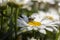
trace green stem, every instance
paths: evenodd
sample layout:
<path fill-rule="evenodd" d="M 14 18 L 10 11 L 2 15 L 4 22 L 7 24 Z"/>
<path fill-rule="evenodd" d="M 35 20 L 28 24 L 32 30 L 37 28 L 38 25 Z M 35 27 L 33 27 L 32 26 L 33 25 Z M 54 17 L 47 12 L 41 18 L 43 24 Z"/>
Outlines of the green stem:
<path fill-rule="evenodd" d="M 33 34 L 34 36 L 33 37 L 35 38 L 35 31 L 33 29 Z"/>
<path fill-rule="evenodd" d="M 15 8 L 14 20 L 15 26 L 14 25 L 15 35 L 15 39 L 17 39 L 17 24 L 18 12 L 18 8 Z"/>
<path fill-rule="evenodd" d="M 1 17 L 1 29 L 3 32 L 3 16 L 2 14 Z M 3 10 L 0 12 L 3 14 Z"/>
<path fill-rule="evenodd" d="M 56 33 L 56 40 L 58 40 L 58 39 L 60 35 L 60 30 L 59 33 Z M 60 40 L 60 39 L 59 38 L 59 40 Z"/>
<path fill-rule="evenodd" d="M 12 26 L 13 18 L 13 7 L 11 7 L 11 16 L 10 25 L 9 23 L 10 27 L 9 28 L 11 32 L 13 31 L 13 24 Z M 10 39 L 13 40 L 12 35 L 12 32 L 11 34 Z"/>

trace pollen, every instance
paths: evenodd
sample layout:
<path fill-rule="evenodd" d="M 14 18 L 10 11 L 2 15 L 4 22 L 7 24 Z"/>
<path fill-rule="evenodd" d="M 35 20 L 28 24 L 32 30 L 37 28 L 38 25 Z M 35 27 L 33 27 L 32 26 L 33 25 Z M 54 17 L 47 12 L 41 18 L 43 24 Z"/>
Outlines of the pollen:
<path fill-rule="evenodd" d="M 41 22 L 31 21 L 32 22 L 28 22 L 28 24 L 36 27 L 39 26 L 41 26 Z"/>

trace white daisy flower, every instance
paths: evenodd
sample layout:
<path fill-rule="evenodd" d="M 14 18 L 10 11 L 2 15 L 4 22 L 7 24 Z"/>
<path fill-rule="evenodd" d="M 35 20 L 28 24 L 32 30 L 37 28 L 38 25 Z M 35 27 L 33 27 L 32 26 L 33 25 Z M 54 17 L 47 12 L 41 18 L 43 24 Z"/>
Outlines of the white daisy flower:
<path fill-rule="evenodd" d="M 13 2 L 19 5 L 22 5 L 30 3 L 31 0 L 8 0 L 9 2 Z"/>
<path fill-rule="evenodd" d="M 45 32 L 43 28 L 44 28 L 46 27 L 40 24 L 42 23 L 33 21 L 27 23 L 27 22 L 24 21 L 23 18 L 19 18 L 18 20 L 17 18 L 17 23 L 18 21 L 17 26 L 19 26 L 23 28 L 20 30 L 25 31 L 23 30 L 29 31 L 34 29 L 35 30 L 39 30 L 41 32 L 42 29 L 46 35 L 46 30 Z M 43 26 L 43 27 L 40 27 L 40 25 Z M 39 29 L 41 28 L 41 30 Z"/>
<path fill-rule="evenodd" d="M 45 15 L 45 13 L 44 12 L 41 12 L 40 17 L 39 14 L 36 14 L 36 13 L 35 14 L 32 14 L 33 16 L 32 17 L 35 17 L 35 19 L 34 20 L 31 20 L 29 22 L 25 22 L 23 19 L 23 18 L 21 18 L 16 21 L 19 23 L 17 25 L 23 28 L 21 29 L 23 31 L 25 30 L 25 31 L 38 30 L 40 33 L 46 34 L 46 30 L 50 31 L 50 32 L 56 31 L 56 32 L 59 32 L 59 30 L 55 26 L 57 26 L 56 24 L 60 24 L 57 21 L 56 22 L 55 21 L 54 22 L 52 20 L 55 19 L 53 17 L 55 17 L 55 16 L 52 16 L 52 17 L 50 15 L 47 16 L 47 14 Z M 41 16 L 43 16 L 41 17 Z M 46 19 L 46 18 L 48 18 Z M 46 16 L 46 17 L 45 16 Z M 38 19 L 37 19 L 38 18 Z M 40 18 L 41 18 L 41 19 Z M 43 20 L 42 20 L 43 19 Z"/>
<path fill-rule="evenodd" d="M 26 9 L 30 11 L 32 10 L 31 5 L 23 5 L 22 9 Z"/>
<path fill-rule="evenodd" d="M 47 25 L 48 24 L 48 26 L 51 26 L 53 29 L 55 29 L 55 31 L 58 31 L 58 29 L 56 29 L 56 27 L 53 26 L 58 26 L 54 24 L 58 24 L 58 25 L 60 24 L 59 16 L 56 10 L 52 10 L 53 9 L 49 10 L 49 12 L 47 12 L 45 17 L 47 18 L 44 21 L 41 22 L 44 23 L 44 25 Z M 50 13 L 49 13 L 50 12 Z"/>
<path fill-rule="evenodd" d="M 7 0 L 0 0 L 0 6 L 5 5 L 7 4 Z"/>
<path fill-rule="evenodd" d="M 42 0 L 44 3 L 55 4 L 55 1 L 53 0 Z"/>
<path fill-rule="evenodd" d="M 15 3 L 20 5 L 21 4 L 24 6 L 22 8 L 24 9 L 31 10 L 31 7 L 30 7 L 32 4 L 31 0 L 15 0 Z"/>
<path fill-rule="evenodd" d="M 57 10 L 53 8 L 49 8 L 49 9 L 47 13 L 47 17 L 49 14 L 52 18 L 53 17 L 54 20 L 59 20 L 58 10 L 57 12 Z"/>
<path fill-rule="evenodd" d="M 31 0 L 16 0 L 15 2 L 18 4 L 25 4 L 23 5 L 29 4 L 30 6 L 31 2 L 30 4 Z"/>

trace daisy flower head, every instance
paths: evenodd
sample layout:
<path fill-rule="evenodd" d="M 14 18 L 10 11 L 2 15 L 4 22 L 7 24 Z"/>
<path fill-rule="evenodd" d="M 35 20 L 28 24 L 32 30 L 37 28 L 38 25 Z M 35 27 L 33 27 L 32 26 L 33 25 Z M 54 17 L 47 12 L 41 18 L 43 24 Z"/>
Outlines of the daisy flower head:
<path fill-rule="evenodd" d="M 26 31 L 36 30 L 39 31 L 40 33 L 42 33 L 42 34 L 46 34 L 46 29 L 47 31 L 53 32 L 54 30 L 57 32 L 58 32 L 58 29 L 55 26 L 58 26 L 54 24 L 57 24 L 58 22 L 52 22 L 49 20 L 46 19 L 45 16 L 42 15 L 43 16 L 42 19 L 40 19 L 42 17 L 38 15 L 38 21 L 37 18 L 32 19 L 30 18 L 30 21 L 26 22 L 23 20 L 23 18 L 21 18 L 17 20 L 17 23 L 18 23 L 19 27 L 22 27 L 22 29 L 21 29 L 23 31 L 25 30 L 25 33 Z M 37 16 L 36 13 L 33 15 L 32 17 L 36 17 L 34 15 L 36 15 Z M 47 26 L 49 26 L 47 27 Z M 41 15 L 41 14 L 40 14 Z M 37 20 L 37 21 L 36 20 Z"/>
<path fill-rule="evenodd" d="M 25 31 L 30 31 L 34 29 L 35 30 L 41 30 L 39 29 L 38 29 L 40 25 L 41 27 L 41 23 L 39 22 L 33 21 L 32 17 L 31 19 L 30 17 L 29 22 L 27 22 L 22 18 L 20 16 L 18 20 L 17 18 L 17 26 L 22 27 L 21 31 L 22 29 L 22 31 L 27 30 Z M 46 34 L 45 31 L 44 33 Z M 43 28 L 45 28 L 44 26 Z M 43 29 L 43 31 L 44 31 L 44 30 Z"/>

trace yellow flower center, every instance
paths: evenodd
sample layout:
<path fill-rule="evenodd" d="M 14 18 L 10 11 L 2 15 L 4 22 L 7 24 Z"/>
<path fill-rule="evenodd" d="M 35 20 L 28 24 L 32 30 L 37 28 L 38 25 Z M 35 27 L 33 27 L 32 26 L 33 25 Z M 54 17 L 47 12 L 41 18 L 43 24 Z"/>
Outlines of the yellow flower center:
<path fill-rule="evenodd" d="M 46 16 L 46 18 L 50 19 L 48 20 L 53 20 L 53 17 L 51 16 Z"/>
<path fill-rule="evenodd" d="M 29 22 L 28 23 L 28 24 L 36 27 L 39 26 L 41 26 L 41 22 L 31 21 Z"/>

